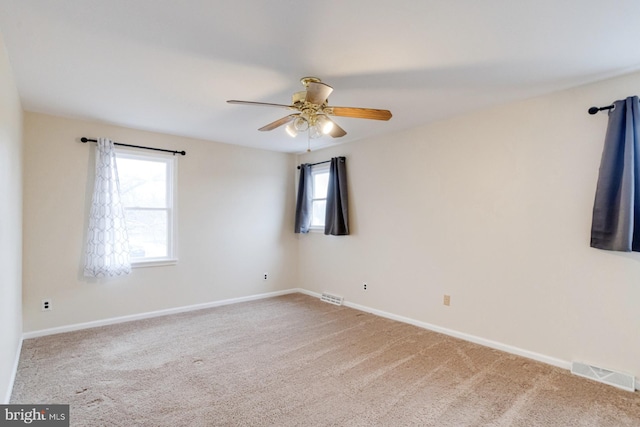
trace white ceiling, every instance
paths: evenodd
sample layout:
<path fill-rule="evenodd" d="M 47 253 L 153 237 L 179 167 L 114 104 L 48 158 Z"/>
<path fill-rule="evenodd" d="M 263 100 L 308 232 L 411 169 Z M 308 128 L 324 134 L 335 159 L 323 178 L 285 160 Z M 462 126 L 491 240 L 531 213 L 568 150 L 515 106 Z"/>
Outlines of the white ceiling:
<path fill-rule="evenodd" d="M 312 140 L 312 149 L 409 128 L 472 110 L 542 94 L 640 69 L 640 0 L 340 0 L 307 1 L 303 0 L 0 0 L 0 28 L 25 110 L 105 122 L 140 129 L 287 152 L 305 151 L 306 137 L 289 138 L 282 127 L 267 133 L 256 129 L 289 113 L 285 109 L 231 105 L 224 101 L 231 99 L 288 104 L 292 93 L 303 89 L 298 79 L 315 75 L 334 88 L 329 105 L 390 109 L 394 117 L 388 122 L 337 117 L 335 121 L 349 133 L 344 138 Z"/>

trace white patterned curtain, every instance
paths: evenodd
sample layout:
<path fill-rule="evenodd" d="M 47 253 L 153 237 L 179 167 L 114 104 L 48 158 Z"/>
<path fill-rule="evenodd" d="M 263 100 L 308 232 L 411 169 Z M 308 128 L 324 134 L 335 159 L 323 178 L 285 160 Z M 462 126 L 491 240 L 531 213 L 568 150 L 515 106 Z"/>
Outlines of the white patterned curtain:
<path fill-rule="evenodd" d="M 113 142 L 106 138 L 99 138 L 97 143 L 96 172 L 94 191 L 90 213 L 86 251 L 84 275 L 90 277 L 107 277 L 131 274 L 131 266 L 129 256 L 129 245 L 124 212 L 121 202 L 115 152 Z"/>

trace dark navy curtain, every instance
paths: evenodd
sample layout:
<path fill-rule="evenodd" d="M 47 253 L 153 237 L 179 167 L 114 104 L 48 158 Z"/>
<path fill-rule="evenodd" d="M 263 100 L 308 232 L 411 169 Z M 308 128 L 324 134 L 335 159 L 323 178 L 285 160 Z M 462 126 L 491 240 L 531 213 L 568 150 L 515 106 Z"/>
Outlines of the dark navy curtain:
<path fill-rule="evenodd" d="M 591 235 L 591 247 L 615 251 L 640 251 L 640 108 L 638 96 L 634 96 L 614 102 L 614 107 L 609 113 L 609 119 L 599 174 L 594 205 Z"/>
<path fill-rule="evenodd" d="M 312 166 L 309 164 L 301 164 L 300 169 L 298 191 L 296 203 L 295 220 L 295 224 L 294 233 L 308 233 L 311 223 L 313 188 L 311 170 Z"/>
<path fill-rule="evenodd" d="M 348 198 L 346 168 L 346 161 L 345 157 L 331 158 L 330 167 L 327 196 L 324 235 L 349 235 L 348 218 Z"/>

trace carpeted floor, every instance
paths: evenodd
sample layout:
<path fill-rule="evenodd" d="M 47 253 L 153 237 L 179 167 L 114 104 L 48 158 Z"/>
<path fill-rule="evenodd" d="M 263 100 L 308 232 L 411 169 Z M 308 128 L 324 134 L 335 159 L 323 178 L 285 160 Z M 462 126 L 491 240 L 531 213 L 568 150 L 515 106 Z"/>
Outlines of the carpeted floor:
<path fill-rule="evenodd" d="M 70 403 L 71 426 L 499 426 L 640 426 L 640 393 L 631 393 L 571 375 L 567 371 L 345 307 L 336 307 L 300 293 L 286 296 L 28 340 L 24 343 L 11 403 Z"/>

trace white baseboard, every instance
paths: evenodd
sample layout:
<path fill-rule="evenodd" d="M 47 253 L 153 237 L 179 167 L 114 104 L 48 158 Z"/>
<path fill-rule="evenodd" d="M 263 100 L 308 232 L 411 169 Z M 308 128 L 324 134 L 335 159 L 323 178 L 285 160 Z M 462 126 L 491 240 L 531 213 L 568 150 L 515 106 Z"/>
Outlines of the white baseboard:
<path fill-rule="evenodd" d="M 9 404 L 11 397 L 17 373 L 22 348 L 23 338 L 21 337 L 18 344 L 15 357 L 11 376 L 9 380 L 8 386 L 3 400 L 3 404 Z"/>
<path fill-rule="evenodd" d="M 92 328 L 139 320 L 169 315 L 221 306 L 273 297 L 299 292 L 299 289 L 292 289 L 253 295 L 242 297 L 216 301 L 155 311 L 106 319 L 51 328 L 23 333 L 23 339 L 28 339 L 57 334 Z"/>

